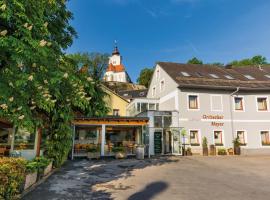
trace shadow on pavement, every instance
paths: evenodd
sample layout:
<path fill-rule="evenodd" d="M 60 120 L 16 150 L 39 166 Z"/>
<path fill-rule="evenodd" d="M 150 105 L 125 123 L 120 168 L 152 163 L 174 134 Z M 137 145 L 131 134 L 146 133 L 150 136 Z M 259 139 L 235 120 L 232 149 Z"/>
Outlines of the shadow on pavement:
<path fill-rule="evenodd" d="M 100 199 L 104 200 L 108 199 L 112 199 L 111 194 L 107 189 L 116 193 L 121 190 L 127 190 L 131 188 L 131 186 L 126 186 L 122 185 L 118 186 L 110 184 L 105 184 L 111 181 L 132 176 L 132 170 L 141 169 L 152 166 L 158 166 L 170 163 L 178 162 L 179 160 L 172 157 L 157 157 L 159 158 L 154 158 L 142 160 L 131 159 L 121 160 L 105 160 L 93 161 L 83 160 L 69 161 L 58 171 L 54 174 L 45 182 L 40 185 L 34 190 L 26 195 L 23 199 L 26 200 L 34 200 L 38 199 L 40 200 L 77 199 Z M 142 191 L 131 196 L 130 199 L 137 199 L 141 195 L 146 195 L 147 198 L 140 198 L 143 199 L 149 199 L 157 193 L 164 190 L 169 186 L 165 183 L 161 182 L 157 182 L 149 185 Z"/>
<path fill-rule="evenodd" d="M 141 191 L 134 194 L 127 199 L 129 200 L 149 200 L 153 198 L 155 196 L 164 191 L 168 188 L 168 184 L 165 182 L 159 181 L 161 182 L 156 182 L 149 184 Z"/>

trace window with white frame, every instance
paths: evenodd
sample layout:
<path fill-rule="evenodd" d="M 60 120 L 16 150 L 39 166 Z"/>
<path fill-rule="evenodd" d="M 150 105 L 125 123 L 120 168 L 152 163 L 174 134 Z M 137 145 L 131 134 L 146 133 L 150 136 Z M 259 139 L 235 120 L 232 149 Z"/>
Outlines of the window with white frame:
<path fill-rule="evenodd" d="M 244 109 L 243 97 L 234 97 L 234 107 L 236 111 L 243 111 Z"/>
<path fill-rule="evenodd" d="M 216 146 L 223 146 L 223 132 L 219 130 L 218 131 L 214 131 L 214 142 Z"/>
<path fill-rule="evenodd" d="M 267 111 L 268 109 L 268 104 L 267 106 L 268 102 L 267 97 L 257 97 L 257 105 L 258 111 Z"/>
<path fill-rule="evenodd" d="M 247 141 L 246 143 L 246 132 L 242 130 L 238 130 L 236 133 L 236 137 L 239 139 L 240 145 L 246 145 Z"/>
<path fill-rule="evenodd" d="M 211 110 L 214 111 L 222 111 L 223 109 L 222 100 L 222 96 L 220 95 L 214 95 L 212 96 L 211 97 Z"/>
<path fill-rule="evenodd" d="M 165 81 L 163 80 L 161 81 L 160 82 L 160 90 L 163 91 L 164 91 L 165 87 Z"/>
<path fill-rule="evenodd" d="M 193 109 L 194 110 L 199 109 L 198 95 L 188 95 L 188 103 L 189 109 Z"/>
<path fill-rule="evenodd" d="M 152 90 L 152 96 L 155 96 L 156 94 L 156 87 L 153 87 Z"/>
<path fill-rule="evenodd" d="M 269 131 L 262 131 L 260 132 L 261 136 L 261 142 L 263 146 L 270 146 L 270 144 Z"/>
<path fill-rule="evenodd" d="M 199 136 L 199 131 L 197 130 L 190 130 L 190 145 L 193 146 L 199 146 L 200 145 Z"/>

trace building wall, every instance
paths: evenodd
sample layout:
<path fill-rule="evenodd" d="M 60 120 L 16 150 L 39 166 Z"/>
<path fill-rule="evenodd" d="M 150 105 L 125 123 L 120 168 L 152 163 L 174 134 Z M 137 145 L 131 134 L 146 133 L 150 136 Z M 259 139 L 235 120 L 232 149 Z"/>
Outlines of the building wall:
<path fill-rule="evenodd" d="M 119 109 L 119 114 L 120 116 L 124 116 L 128 115 L 126 113 L 126 108 L 128 104 L 128 102 L 112 92 L 108 90 L 106 90 L 107 95 L 108 94 L 105 98 L 106 99 L 104 99 L 107 105 L 110 109 L 110 113 L 109 111 L 108 115 L 113 115 L 113 110 L 115 109 Z"/>
<path fill-rule="evenodd" d="M 147 98 L 160 98 L 164 97 L 170 93 L 170 92 L 175 91 L 178 85 L 176 84 L 174 80 L 172 80 L 168 74 L 158 65 L 155 68 L 152 78 L 149 88 Z M 162 91 L 161 88 L 161 81 L 164 81 L 164 88 Z M 153 88 L 156 88 L 156 95 L 153 95 Z"/>
<path fill-rule="evenodd" d="M 229 92 L 216 91 L 208 90 L 209 91 L 201 90 L 179 90 L 179 111 L 180 119 L 179 117 L 180 125 L 184 127 L 188 133 L 190 129 L 199 130 L 201 142 L 199 147 L 193 147 L 193 149 L 200 149 L 202 138 L 205 136 L 208 140 L 208 144 L 214 144 L 214 130 L 223 130 L 224 146 L 225 148 L 233 147 L 232 141 L 236 134 L 236 130 L 245 130 L 247 145 L 241 148 L 247 149 L 270 148 L 267 146 L 262 146 L 261 141 L 261 137 L 260 130 L 270 130 L 270 111 L 257 111 L 257 96 L 266 96 L 270 99 L 270 95 L 263 93 L 244 93 L 240 92 L 235 96 L 240 96 L 244 98 L 244 111 L 234 111 L 234 98 L 230 96 Z M 188 110 L 188 94 L 194 94 L 199 96 L 199 110 Z M 213 103 L 211 98 L 215 95 L 222 97 L 222 110 L 218 111 L 213 111 L 212 108 Z M 219 116 L 223 119 L 206 119 L 204 116 Z M 268 104 L 268 110 L 269 108 L 269 102 Z"/>

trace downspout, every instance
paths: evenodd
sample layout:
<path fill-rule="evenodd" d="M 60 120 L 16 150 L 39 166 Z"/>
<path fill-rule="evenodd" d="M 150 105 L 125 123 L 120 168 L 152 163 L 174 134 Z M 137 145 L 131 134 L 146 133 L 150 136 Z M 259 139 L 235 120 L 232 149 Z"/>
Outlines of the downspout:
<path fill-rule="evenodd" d="M 230 109 L 231 121 L 232 135 L 232 139 L 234 139 L 234 121 L 233 116 L 234 118 L 233 113 L 232 101 L 231 97 L 232 97 L 237 93 L 238 93 L 240 89 L 238 86 L 235 91 L 230 94 Z"/>

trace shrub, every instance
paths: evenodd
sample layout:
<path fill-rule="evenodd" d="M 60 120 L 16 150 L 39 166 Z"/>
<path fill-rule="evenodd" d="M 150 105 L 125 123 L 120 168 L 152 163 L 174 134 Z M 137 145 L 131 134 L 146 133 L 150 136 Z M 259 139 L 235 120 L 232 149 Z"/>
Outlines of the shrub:
<path fill-rule="evenodd" d="M 219 148 L 218 151 L 218 155 L 227 155 L 227 152 L 225 148 Z"/>
<path fill-rule="evenodd" d="M 208 142 L 206 137 L 203 137 L 203 140 L 202 144 L 203 148 L 208 148 Z"/>
<path fill-rule="evenodd" d="M 87 152 L 94 153 L 100 152 L 100 148 L 97 146 L 95 147 L 91 146 L 93 147 L 88 147 L 86 150 Z"/>
<path fill-rule="evenodd" d="M 19 194 L 20 187 L 21 185 L 24 181 L 26 170 L 26 166 L 27 162 L 25 159 L 19 158 L 0 158 L 0 199 L 11 200 L 11 199 L 15 199 L 18 194 Z"/>
<path fill-rule="evenodd" d="M 43 169 L 47 167 L 51 161 L 51 160 L 42 156 L 40 157 L 35 157 L 37 158 L 33 159 L 34 160 L 32 161 L 37 163 L 37 168 L 42 168 Z"/>
<path fill-rule="evenodd" d="M 123 152 L 124 154 L 125 150 L 124 147 L 113 147 L 112 150 L 112 152 L 116 153 L 119 152 Z"/>
<path fill-rule="evenodd" d="M 39 163 L 35 161 L 29 161 L 26 165 L 26 172 L 29 173 L 33 173 L 37 171 L 39 166 Z"/>

